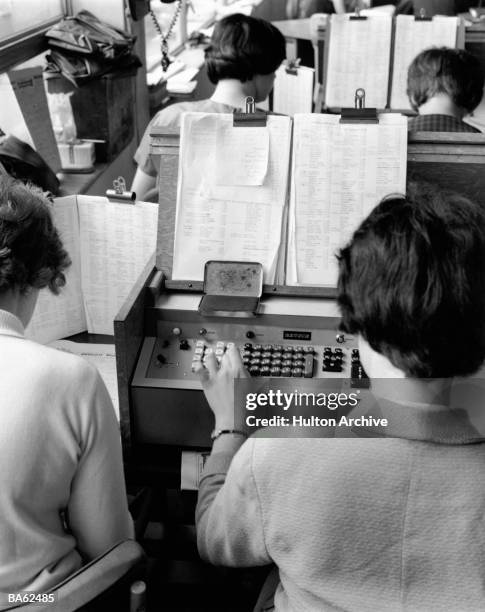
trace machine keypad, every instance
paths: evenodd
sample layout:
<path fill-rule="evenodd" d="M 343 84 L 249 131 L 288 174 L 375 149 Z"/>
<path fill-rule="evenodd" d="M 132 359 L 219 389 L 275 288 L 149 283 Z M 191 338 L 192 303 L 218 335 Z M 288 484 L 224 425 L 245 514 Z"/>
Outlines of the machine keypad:
<path fill-rule="evenodd" d="M 239 350 L 245 367 L 252 376 L 291 377 L 313 378 L 314 374 L 315 358 L 322 359 L 322 372 L 341 374 L 345 369 L 346 361 L 350 360 L 350 378 L 352 387 L 368 388 L 370 383 L 360 361 L 359 350 L 355 348 L 351 350 L 333 346 L 324 346 L 321 354 L 312 346 L 297 346 L 269 344 L 262 345 L 246 342 Z M 219 363 L 228 347 L 235 346 L 233 342 L 226 343 L 221 340 L 211 345 L 202 340 L 196 340 L 192 360 L 192 373 L 196 370 L 209 354 L 214 353 Z"/>
<path fill-rule="evenodd" d="M 272 345 L 268 344 L 263 345 L 259 344 L 246 343 L 239 349 L 244 365 L 252 376 L 267 376 L 302 377 L 309 378 L 313 377 L 314 365 L 314 347 Z M 199 366 L 200 362 L 205 360 L 206 356 L 214 351 L 201 340 L 196 342 L 192 363 L 193 373 Z M 235 344 L 217 341 L 214 352 L 217 360 L 220 362 L 227 348 Z"/>

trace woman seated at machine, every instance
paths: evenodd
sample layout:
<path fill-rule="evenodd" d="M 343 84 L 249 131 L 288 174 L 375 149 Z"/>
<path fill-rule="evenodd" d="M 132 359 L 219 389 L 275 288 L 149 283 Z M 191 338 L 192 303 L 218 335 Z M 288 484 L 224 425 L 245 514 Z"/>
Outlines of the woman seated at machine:
<path fill-rule="evenodd" d="M 241 14 L 232 14 L 216 23 L 210 43 L 205 52 L 206 67 L 210 81 L 216 85 L 215 89 L 210 99 L 174 104 L 157 113 L 146 129 L 135 156 L 138 166 L 131 189 L 137 194 L 138 199 L 154 199 L 146 195 L 156 186 L 157 169 L 150 158 L 150 132 L 153 126 L 172 127 L 179 127 L 182 113 L 189 112 L 232 113 L 235 108 L 245 108 L 245 98 L 250 95 L 258 103 L 266 99 L 273 87 L 276 71 L 286 56 L 285 40 L 280 31 L 268 22 Z M 153 198 L 158 201 L 158 197 Z"/>
<path fill-rule="evenodd" d="M 199 552 L 214 564 L 243 567 L 274 564 L 277 570 L 263 588 L 257 610 L 344 610 L 351 612 L 410 610 L 476 612 L 485 602 L 485 533 L 483 529 L 485 490 L 480 484 L 485 464 L 485 437 L 473 424 L 464 395 L 456 405 L 450 400 L 450 377 L 469 377 L 481 367 L 485 358 L 485 214 L 483 207 L 457 195 L 440 193 L 434 186 L 408 190 L 407 196 L 388 196 L 363 221 L 339 256 L 338 300 L 345 329 L 358 337 L 361 361 L 372 382 L 373 400 L 382 417 L 388 416 L 388 430 L 369 425 L 361 438 L 352 431 L 330 433 L 326 438 L 291 439 L 271 438 L 268 432 L 245 439 L 244 422 L 245 406 L 234 401 L 234 378 L 247 376 L 236 348 L 228 348 L 219 366 L 213 354 L 199 371 L 206 396 L 215 416 L 214 444 L 201 479 L 196 517 Z M 483 384 L 479 404 L 483 414 Z M 476 381 L 463 379 L 472 388 Z"/>
<path fill-rule="evenodd" d="M 121 541 L 133 537 L 133 525 L 128 511 L 121 453 L 120 433 L 114 409 L 106 389 L 96 369 L 81 358 L 37 343 L 25 338 L 25 329 L 31 319 L 40 289 L 48 288 L 56 295 L 65 283 L 64 271 L 71 265 L 69 255 L 64 249 L 51 217 L 49 202 L 40 190 L 2 176 L 0 180 L 0 540 L 0 592 L 47 591 L 80 568 Z"/>

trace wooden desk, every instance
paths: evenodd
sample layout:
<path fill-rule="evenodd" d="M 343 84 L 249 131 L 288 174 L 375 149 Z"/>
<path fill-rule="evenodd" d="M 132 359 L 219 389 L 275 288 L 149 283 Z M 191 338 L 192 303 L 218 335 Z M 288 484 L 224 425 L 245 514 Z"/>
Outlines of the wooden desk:
<path fill-rule="evenodd" d="M 485 191 L 485 134 L 410 132 L 408 146 L 408 179 L 422 179 L 437 185 L 442 189 L 455 191 L 482 204 Z"/>

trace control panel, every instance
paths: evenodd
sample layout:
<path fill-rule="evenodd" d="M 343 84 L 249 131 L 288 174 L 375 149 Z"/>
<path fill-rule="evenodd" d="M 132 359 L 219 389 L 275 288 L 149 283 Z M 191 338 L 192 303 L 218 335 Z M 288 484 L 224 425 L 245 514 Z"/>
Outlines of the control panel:
<path fill-rule="evenodd" d="M 368 379 L 360 361 L 358 348 L 353 337 L 329 330 L 310 330 L 255 326 L 244 329 L 224 323 L 216 323 L 206 327 L 198 327 L 191 323 L 173 325 L 168 322 L 158 322 L 158 337 L 145 339 L 141 357 L 135 375 L 135 384 L 149 384 L 153 386 L 178 385 L 182 388 L 200 388 L 198 377 L 195 372 L 211 352 L 219 362 L 229 346 L 237 346 L 244 365 L 251 376 L 273 377 L 314 378 L 336 377 L 349 379 L 350 387 L 368 387 Z"/>
<path fill-rule="evenodd" d="M 261 316 L 250 319 L 205 318 L 194 312 L 164 311 L 150 326 L 151 335 L 145 336 L 131 385 L 131 405 L 132 435 L 136 444 L 173 446 L 181 448 L 206 448 L 211 446 L 210 435 L 214 425 L 213 416 L 203 394 L 199 378 L 195 371 L 211 352 L 220 361 L 228 347 L 234 344 L 240 352 L 244 365 L 252 376 L 263 377 L 303 379 L 340 378 L 344 387 L 366 388 L 369 382 L 360 362 L 357 344 L 354 337 L 338 331 L 338 320 L 329 321 L 322 317 L 279 315 Z"/>

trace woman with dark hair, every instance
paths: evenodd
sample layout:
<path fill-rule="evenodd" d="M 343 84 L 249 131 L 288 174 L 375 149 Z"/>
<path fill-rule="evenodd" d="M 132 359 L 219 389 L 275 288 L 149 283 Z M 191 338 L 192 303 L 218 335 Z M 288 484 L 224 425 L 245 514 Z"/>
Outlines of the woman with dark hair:
<path fill-rule="evenodd" d="M 419 115 L 410 119 L 408 126 L 409 130 L 416 131 L 473 132 L 480 131 L 464 122 L 463 118 L 473 112 L 480 103 L 483 95 L 484 76 L 479 60 L 467 50 L 442 47 L 435 47 L 423 51 L 416 56 L 408 68 L 407 93 L 412 109 Z"/>
<path fill-rule="evenodd" d="M 246 96 L 251 96 L 258 102 L 264 101 L 272 89 L 276 71 L 286 56 L 285 40 L 280 31 L 268 22 L 241 14 L 232 14 L 216 22 L 210 44 L 204 53 L 209 80 L 217 86 L 210 99 L 175 104 L 160 111 L 152 120 L 146 129 L 135 156 L 138 166 L 132 187 L 140 200 L 156 185 L 157 170 L 149 156 L 150 132 L 153 126 L 179 127 L 182 112 L 232 113 L 235 108 L 244 108 Z"/>
<path fill-rule="evenodd" d="M 460 379 L 450 395 L 450 377 L 471 377 L 485 360 L 485 214 L 483 207 L 456 194 L 440 193 L 435 186 L 408 189 L 407 195 L 386 197 L 363 221 L 339 256 L 338 302 L 344 328 L 358 339 L 361 361 L 370 378 L 373 396 L 362 396 L 361 405 L 345 415 L 361 423 L 300 431 L 301 440 L 292 438 L 290 428 L 266 429 L 246 439 L 244 401 L 236 402 L 234 378 L 248 376 L 236 347 L 228 348 L 219 365 L 212 353 L 200 373 L 204 391 L 215 416 L 214 444 L 201 476 L 196 517 L 199 552 L 214 564 L 243 567 L 274 564 L 278 570 L 261 594 L 258 610 L 274 611 L 423 612 L 453 611 L 472 612 L 483 609 L 485 598 L 485 530 L 485 489 L 482 485 L 485 465 L 485 436 L 476 423 L 483 412 L 483 380 Z M 281 406 L 263 416 L 282 415 Z M 261 406 L 268 407 L 268 393 L 262 395 Z"/>
<path fill-rule="evenodd" d="M 133 536 L 133 525 L 128 511 L 123 473 L 119 430 L 111 400 L 95 368 L 80 358 L 28 340 L 23 333 L 34 310 L 39 289 L 48 288 L 56 295 L 65 283 L 64 272 L 71 263 L 52 221 L 48 201 L 39 189 L 0 176 L 0 516 L 0 592 L 46 591 L 119 542 Z"/>

